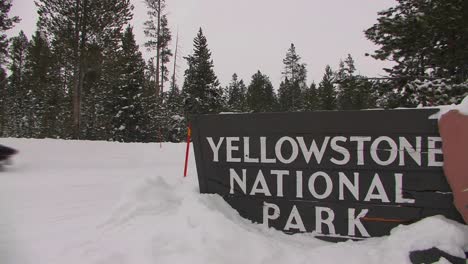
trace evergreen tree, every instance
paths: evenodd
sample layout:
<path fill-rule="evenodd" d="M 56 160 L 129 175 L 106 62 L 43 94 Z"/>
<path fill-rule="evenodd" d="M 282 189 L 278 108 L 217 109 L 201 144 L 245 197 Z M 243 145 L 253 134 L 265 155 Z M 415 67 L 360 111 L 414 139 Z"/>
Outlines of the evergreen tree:
<path fill-rule="evenodd" d="M 119 84 L 120 76 L 119 59 L 121 46 L 120 42 L 111 47 L 103 48 L 96 44 L 88 45 L 86 52 L 88 57 L 86 60 L 91 66 L 87 69 L 82 81 L 83 85 L 82 95 L 82 102 L 80 122 L 80 138 L 91 140 L 108 140 L 112 139 L 112 129 L 113 105 L 114 98 L 113 95 L 114 90 Z"/>
<path fill-rule="evenodd" d="M 319 101 L 317 88 L 315 83 L 312 83 L 310 87 L 310 88 L 307 89 L 304 94 L 304 109 L 305 111 L 309 111 L 318 110 L 319 108 Z"/>
<path fill-rule="evenodd" d="M 201 27 L 194 41 L 194 49 L 193 54 L 186 57 L 188 68 L 185 72 L 185 79 L 183 87 L 184 99 L 185 103 L 184 110 L 187 114 L 197 114 L 216 113 L 220 111 L 222 106 L 222 91 L 219 87 L 219 83 L 213 69 L 213 62 L 211 58 L 211 53 L 208 47 L 206 38 L 203 34 Z"/>
<path fill-rule="evenodd" d="M 12 38 L 12 44 L 10 48 L 10 55 L 9 53 L 10 60 L 9 69 L 10 73 L 7 93 L 8 95 L 7 99 L 8 109 L 7 113 L 9 120 L 7 130 L 8 128 L 8 135 L 16 137 L 31 137 L 32 133 L 31 122 L 33 121 L 32 110 L 32 95 L 28 88 L 25 78 L 26 70 L 26 56 L 29 45 L 29 41 L 23 31 L 21 31 L 18 36 Z"/>
<path fill-rule="evenodd" d="M 339 69 L 336 75 L 335 81 L 337 94 L 337 107 L 341 110 L 354 110 L 374 108 L 376 105 L 377 91 L 374 91 L 374 87 L 372 83 L 368 81 L 368 79 L 363 76 L 357 75 L 355 73 L 356 69 L 353 58 L 349 54 L 343 63 L 341 60 Z"/>
<path fill-rule="evenodd" d="M 56 137 L 60 136 L 59 127 L 65 124 L 59 122 L 59 118 L 63 116 L 63 101 L 65 97 L 64 92 L 59 85 L 59 77 L 60 71 L 54 58 L 48 41 L 43 32 L 38 30 L 33 37 L 27 52 L 26 71 L 27 85 L 32 97 L 31 100 L 32 105 L 30 107 L 34 117 L 32 121 L 33 131 L 33 137 Z"/>
<path fill-rule="evenodd" d="M 355 102 L 357 99 L 358 92 L 357 91 L 357 78 L 353 75 L 356 69 L 355 67 L 353 58 L 349 54 L 345 61 L 341 61 L 335 80 L 337 93 L 337 105 L 338 109 L 343 110 L 348 110 L 357 109 Z"/>
<path fill-rule="evenodd" d="M 320 110 L 336 110 L 336 92 L 334 86 L 334 75 L 332 70 L 330 66 L 327 65 L 325 69 L 325 73 L 319 85 L 318 91 L 317 91 Z"/>
<path fill-rule="evenodd" d="M 122 38 L 122 48 L 117 62 L 119 77 L 118 81 L 112 92 L 113 97 L 112 106 L 110 110 L 112 118 L 112 135 L 114 140 L 125 142 L 135 142 L 144 140 L 145 122 L 147 120 L 143 106 L 143 98 L 144 74 L 145 64 L 138 46 L 136 43 L 132 28 L 128 26 L 125 31 Z"/>
<path fill-rule="evenodd" d="M 167 132 L 166 139 L 171 142 L 180 142 L 185 140 L 186 132 L 186 126 L 185 119 L 183 116 L 183 99 L 177 85 L 173 83 L 169 92 L 166 102 L 168 115 L 167 128 Z"/>
<path fill-rule="evenodd" d="M 252 79 L 247 91 L 247 105 L 249 110 L 255 112 L 270 112 L 274 110 L 276 104 L 276 100 L 272 84 L 267 76 L 258 71 L 257 73 L 252 76 Z"/>
<path fill-rule="evenodd" d="M 17 16 L 11 17 L 8 15 L 12 6 L 11 0 L 0 0 L 0 64 L 2 68 L 5 62 L 6 57 L 8 53 L 8 44 L 9 42 L 6 33 L 9 29 L 13 28 L 15 23 L 17 23 L 21 20 Z"/>
<path fill-rule="evenodd" d="M 2 137 L 5 135 L 6 125 L 8 123 L 7 112 L 7 90 L 7 83 L 6 72 L 1 66 L 0 69 L 0 137 Z"/>
<path fill-rule="evenodd" d="M 109 49 L 117 47 L 124 26 L 132 17 L 130 0 L 110 0 L 106 1 L 96 0 L 37 0 L 36 4 L 38 8 L 39 20 L 39 26 L 51 37 L 54 48 L 61 56 L 63 64 L 61 68 L 66 71 L 65 76 L 70 76 L 66 85 L 67 93 L 72 95 L 73 131 L 74 138 L 80 138 L 82 122 L 82 105 L 86 106 L 82 98 L 83 92 L 88 90 L 89 94 L 95 96 L 101 92 L 92 90 L 99 79 L 99 68 L 103 67 L 96 58 L 108 58 L 110 52 Z M 84 114 L 92 116 L 92 111 Z M 92 110 L 93 106 L 87 106 Z M 102 106 L 95 107 L 102 108 Z"/>
<path fill-rule="evenodd" d="M 144 142 L 156 142 L 158 138 L 158 134 L 155 132 L 160 129 L 160 125 L 157 122 L 157 116 L 161 114 L 159 111 L 161 98 L 156 96 L 154 86 L 155 88 L 155 82 L 154 78 L 155 74 L 155 67 L 154 58 L 150 58 L 146 64 L 145 71 L 145 78 L 143 94 L 143 109 L 145 109 L 146 115 L 147 121 L 146 119 Z"/>
<path fill-rule="evenodd" d="M 4 133 L 5 127 L 7 123 L 7 96 L 6 83 L 7 85 L 6 72 L 4 66 L 8 52 L 8 41 L 6 31 L 14 27 L 14 24 L 19 22 L 21 20 L 16 16 L 10 18 L 8 14 L 10 10 L 12 5 L 10 0 L 0 0 L 0 138 Z"/>
<path fill-rule="evenodd" d="M 453 104 L 457 104 L 461 102 L 468 94 L 468 80 L 462 83 L 458 84 L 452 84 L 450 79 L 422 80 L 417 79 L 408 83 L 405 87 L 405 90 L 411 90 L 409 99 L 412 105 L 427 106 L 431 106 Z"/>
<path fill-rule="evenodd" d="M 466 37 L 468 30 L 466 23 L 466 3 L 462 0 L 435 0 L 429 1 L 407 0 L 398 0 L 398 6 L 379 12 L 378 23 L 366 30 L 366 37 L 381 47 L 372 56 L 378 59 L 395 61 L 396 65 L 388 71 L 395 76 L 421 77 L 430 74 L 435 77 L 446 78 L 456 76 L 463 81 L 468 75 L 468 42 Z"/>
<path fill-rule="evenodd" d="M 226 96 L 227 94 L 227 107 L 229 111 L 240 112 L 242 112 L 246 110 L 246 97 L 247 89 L 243 81 L 244 80 L 239 80 L 237 74 L 234 73 L 232 77 L 232 81 L 227 88 Z"/>
<path fill-rule="evenodd" d="M 290 48 L 289 48 L 283 61 L 284 65 L 284 70 L 283 74 L 284 80 L 281 84 L 278 93 L 279 106 L 281 111 L 298 111 L 303 110 L 303 95 L 308 88 L 306 83 L 307 79 L 307 73 L 305 64 L 300 62 L 300 56 L 296 52 L 294 44 L 291 44 Z"/>
<path fill-rule="evenodd" d="M 461 90 L 458 95 L 449 90 L 450 85 L 463 83 L 468 77 L 468 29 L 466 19 L 467 15 L 466 1 L 460 0 L 434 0 L 430 1 L 410 0 L 398 0 L 397 6 L 390 8 L 379 13 L 378 23 L 374 25 L 365 31 L 367 38 L 379 46 L 372 56 L 380 60 L 389 60 L 395 62 L 395 66 L 387 70 L 393 79 L 393 87 L 399 88 L 399 94 L 404 86 L 401 106 L 407 106 L 414 105 L 415 100 L 410 100 L 408 105 L 406 99 L 424 96 L 418 94 L 419 90 L 412 90 L 418 85 L 405 85 L 417 79 L 442 79 L 447 86 L 440 94 L 451 94 L 450 99 L 439 96 L 427 99 L 433 102 L 449 103 L 461 97 L 465 91 Z"/>

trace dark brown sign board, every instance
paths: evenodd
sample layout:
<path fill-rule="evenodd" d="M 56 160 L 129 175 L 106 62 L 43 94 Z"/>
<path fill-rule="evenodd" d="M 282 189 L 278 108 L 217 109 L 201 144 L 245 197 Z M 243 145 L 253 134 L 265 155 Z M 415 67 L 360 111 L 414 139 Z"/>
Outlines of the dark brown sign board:
<path fill-rule="evenodd" d="M 200 115 L 192 117 L 193 140 L 200 192 L 219 194 L 245 218 L 288 233 L 314 232 L 316 236 L 327 240 L 338 241 L 388 235 L 391 229 L 401 224 L 411 224 L 427 216 L 440 215 L 458 221 L 463 221 L 454 206 L 452 193 L 443 172 L 442 142 L 438 130 L 437 120 L 428 118 L 438 110 L 414 110 L 337 111 L 286 113 Z"/>

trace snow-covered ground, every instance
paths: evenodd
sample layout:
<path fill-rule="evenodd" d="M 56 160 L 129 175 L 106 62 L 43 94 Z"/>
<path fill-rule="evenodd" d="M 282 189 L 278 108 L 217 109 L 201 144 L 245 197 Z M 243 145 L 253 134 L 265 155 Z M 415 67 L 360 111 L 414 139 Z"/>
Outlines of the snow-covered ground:
<path fill-rule="evenodd" d="M 409 263 L 408 251 L 427 249 L 435 246 L 453 255 L 464 256 L 463 250 L 468 251 L 468 226 L 452 222 L 441 217 L 432 217 L 410 226 L 401 226 L 393 230 L 390 236 L 357 242 L 329 243 L 318 240 L 311 235 L 286 235 L 250 222 L 242 218 L 217 195 L 199 195 L 195 164 L 192 152 L 188 178 L 182 178 L 185 149 L 184 144 L 140 144 L 129 144 L 50 140 L 0 139 L 0 143 L 16 148 L 21 152 L 15 157 L 13 165 L 0 172 L 0 264 L 104 264 L 189 263 L 193 264 L 220 263 L 322 263 Z"/>

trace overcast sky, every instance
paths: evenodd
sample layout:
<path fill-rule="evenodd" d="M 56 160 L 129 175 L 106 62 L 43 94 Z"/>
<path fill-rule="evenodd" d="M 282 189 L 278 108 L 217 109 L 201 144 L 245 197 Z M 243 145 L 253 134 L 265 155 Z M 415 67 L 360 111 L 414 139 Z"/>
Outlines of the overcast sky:
<path fill-rule="evenodd" d="M 395 5 L 396 0 L 226 0 L 167 0 L 167 10 L 169 22 L 174 36 L 172 45 L 175 45 L 175 37 L 178 27 L 179 33 L 179 55 L 178 83 L 181 87 L 183 80 L 183 73 L 187 63 L 181 58 L 192 53 L 194 37 L 201 26 L 207 38 L 214 62 L 215 70 L 222 85 L 228 85 L 233 73 L 237 73 L 246 83 L 250 83 L 251 77 L 258 69 L 269 76 L 276 89 L 280 83 L 283 66 L 282 61 L 291 43 L 295 44 L 297 53 L 302 57 L 302 61 L 307 64 L 308 74 L 308 82 L 319 82 L 323 75 L 325 66 L 329 63 L 333 70 L 337 68 L 340 60 L 345 58 L 349 52 L 355 58 L 357 70 L 362 74 L 369 76 L 379 76 L 384 74 L 382 68 L 391 64 L 363 56 L 377 48 L 365 38 L 363 31 L 377 22 L 377 12 Z M 15 35 L 23 29 L 28 37 L 34 33 L 37 16 L 34 0 L 13 0 L 11 15 L 19 15 L 22 20 L 9 35 Z M 142 26 L 146 18 L 146 8 L 143 0 L 131 0 L 135 6 L 133 24 L 140 48 L 148 59 L 150 55 L 143 49 L 144 37 Z"/>

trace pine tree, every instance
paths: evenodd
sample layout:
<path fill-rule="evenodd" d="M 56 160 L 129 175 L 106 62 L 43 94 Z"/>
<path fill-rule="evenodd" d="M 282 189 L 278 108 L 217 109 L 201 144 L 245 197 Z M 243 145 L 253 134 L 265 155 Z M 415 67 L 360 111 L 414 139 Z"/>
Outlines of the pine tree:
<path fill-rule="evenodd" d="M 0 69 L 0 137 L 2 137 L 5 135 L 6 125 L 8 123 L 7 114 L 7 106 L 6 108 L 7 102 L 7 83 L 6 72 L 1 66 Z"/>
<path fill-rule="evenodd" d="M 9 69 L 10 73 L 7 94 L 8 94 L 7 103 L 9 109 L 7 113 L 9 121 L 8 130 L 8 135 L 16 137 L 32 137 L 32 128 L 31 124 L 33 120 L 32 111 L 32 95 L 28 88 L 27 81 L 25 80 L 26 68 L 26 56 L 29 45 L 29 41 L 22 30 L 17 37 L 12 38 L 12 44 L 10 48 L 10 55 L 9 53 L 10 60 Z"/>
<path fill-rule="evenodd" d="M 247 91 L 247 105 L 249 110 L 255 112 L 270 112 L 274 110 L 276 104 L 276 100 L 272 84 L 267 76 L 258 71 L 257 73 L 252 76 L 252 79 Z"/>
<path fill-rule="evenodd" d="M 430 1 L 410 0 L 398 0 L 398 5 L 378 13 L 379 17 L 377 23 L 365 31 L 366 37 L 379 47 L 372 56 L 380 60 L 389 60 L 396 63 L 391 69 L 386 69 L 391 75 L 393 82 L 392 87 L 398 88 L 398 93 L 404 92 L 400 106 L 414 106 L 415 101 L 410 99 L 428 95 L 419 95 L 419 90 L 413 90 L 417 85 L 406 85 L 418 79 L 426 79 L 445 83 L 447 87 L 442 89 L 442 94 L 451 94 L 450 98 L 438 96 L 426 99 L 433 102 L 440 102 L 444 104 L 454 101 L 459 102 L 456 98 L 460 98 L 466 92 L 462 89 L 458 95 L 449 90 L 449 86 L 464 83 L 468 77 L 468 43 L 467 39 L 468 31 L 466 19 L 466 1 L 460 0 L 434 0 Z M 401 97 L 397 94 L 392 97 Z"/>
<path fill-rule="evenodd" d="M 338 72 L 337 72 L 335 80 L 337 93 L 337 105 L 338 109 L 343 110 L 348 110 L 357 109 L 355 104 L 357 93 L 357 80 L 354 74 L 356 69 L 355 67 L 353 58 L 348 53 L 348 56 L 344 62 L 342 60 L 340 63 Z"/>
<path fill-rule="evenodd" d="M 59 78 L 57 77 L 60 73 L 60 69 L 58 68 L 53 56 L 49 43 L 43 32 L 38 30 L 33 37 L 27 52 L 26 69 L 25 76 L 27 80 L 27 85 L 32 97 L 31 98 L 32 105 L 30 106 L 34 117 L 32 121 L 33 131 L 32 136 L 41 138 L 48 137 L 59 137 L 59 127 L 64 124 L 59 121 L 63 114 L 62 112 L 63 106 L 62 102 L 65 97 L 64 92 L 59 85 Z"/>
<path fill-rule="evenodd" d="M 155 74 L 155 67 L 154 58 L 150 58 L 146 64 L 145 71 L 145 79 L 143 89 L 143 110 L 144 108 L 146 113 L 145 115 L 146 119 L 145 124 L 144 142 L 156 142 L 158 138 L 156 131 L 159 131 L 160 125 L 157 121 L 157 116 L 162 113 L 158 112 L 160 108 L 160 104 L 161 98 L 156 96 L 154 88 L 155 86 L 155 82 L 154 78 Z"/>
<path fill-rule="evenodd" d="M 219 83 L 213 69 L 213 62 L 211 58 L 211 53 L 208 47 L 206 38 L 203 34 L 201 27 L 194 41 L 194 49 L 193 54 L 186 57 L 188 68 L 185 72 L 185 79 L 183 87 L 184 99 L 184 111 L 188 114 L 197 114 L 216 113 L 220 111 L 222 106 L 222 92 L 219 87 Z"/>
<path fill-rule="evenodd" d="M 13 17 L 9 17 L 8 13 L 9 13 L 12 6 L 11 0 L 0 0 L 0 64 L 2 68 L 5 62 L 7 54 L 8 54 L 8 44 L 9 42 L 6 33 L 9 29 L 13 28 L 15 23 L 17 23 L 20 21 L 19 17 L 15 16 Z"/>
<path fill-rule="evenodd" d="M 227 99 L 227 105 L 228 111 L 241 112 L 245 111 L 246 109 L 246 94 L 247 90 L 243 80 L 239 80 L 237 74 L 235 73 L 234 72 L 231 82 L 227 88 L 227 93 L 226 91 Z"/>
<path fill-rule="evenodd" d="M 466 37 L 468 30 L 466 24 L 466 3 L 462 0 L 437 0 L 429 1 L 407 0 L 398 0 L 398 6 L 379 12 L 378 23 L 366 30 L 366 37 L 381 47 L 372 56 L 378 59 L 383 60 L 389 59 L 397 63 L 389 72 L 394 76 L 421 77 L 430 74 L 435 77 L 446 78 L 455 76 L 464 80 L 468 75 L 468 44 Z"/>
<path fill-rule="evenodd" d="M 284 69 L 283 76 L 284 80 L 281 84 L 278 93 L 279 106 L 281 111 L 298 111 L 303 110 L 303 94 L 306 90 L 308 88 L 306 83 L 307 77 L 306 64 L 300 62 L 301 58 L 296 52 L 294 44 L 291 44 L 290 48 L 289 48 L 283 61 L 284 65 Z"/>
<path fill-rule="evenodd" d="M 319 85 L 318 91 L 317 91 L 319 103 L 320 110 L 335 110 L 337 109 L 336 104 L 336 92 L 334 86 L 334 74 L 330 66 L 327 65 L 325 69 L 325 73 Z"/>
<path fill-rule="evenodd" d="M 318 110 L 319 108 L 319 101 L 317 88 L 315 83 L 312 83 L 310 87 L 305 91 L 304 96 L 304 110 L 307 111 L 311 111 Z"/>
<path fill-rule="evenodd" d="M 105 49 L 115 48 L 120 40 L 122 29 L 132 18 L 130 0 L 110 0 L 106 1 L 96 0 L 39 0 L 35 2 L 38 7 L 39 25 L 51 38 L 54 49 L 64 58 L 62 68 L 68 73 L 64 74 L 72 77 L 66 85 L 67 93 L 72 95 L 73 131 L 74 138 L 80 138 L 82 118 L 83 92 L 87 90 L 91 90 L 90 94 L 98 94 L 97 90 L 92 92 L 95 83 L 91 82 L 98 80 L 98 68 L 102 67 L 95 58 L 101 57 L 106 58 Z"/>
<path fill-rule="evenodd" d="M 113 96 L 111 112 L 112 120 L 112 135 L 114 140 L 125 142 L 135 142 L 144 140 L 145 126 L 146 116 L 143 107 L 143 98 L 144 74 L 145 64 L 138 46 L 136 43 L 132 28 L 128 26 L 125 31 L 122 38 L 122 48 L 117 59 L 117 68 L 119 77 L 115 87 L 113 87 L 112 96 Z"/>
<path fill-rule="evenodd" d="M 185 130 L 186 126 L 185 119 L 183 116 L 183 99 L 177 85 L 173 83 L 167 97 L 166 103 L 167 107 L 166 108 L 168 113 L 167 130 L 167 134 L 166 139 L 172 142 L 180 142 L 184 140 L 186 135 Z"/>
<path fill-rule="evenodd" d="M 7 123 L 7 90 L 6 85 L 7 83 L 5 67 L 6 58 L 8 54 L 8 41 L 7 36 L 5 32 L 15 26 L 13 25 L 21 20 L 16 16 L 10 18 L 8 14 L 10 10 L 12 5 L 10 0 L 0 0 L 0 137 L 4 135 L 5 127 Z"/>
<path fill-rule="evenodd" d="M 374 86 L 366 77 L 355 74 L 356 70 L 352 56 L 348 54 L 348 56 L 345 60 L 340 62 L 340 66 L 334 81 L 336 85 L 337 97 L 337 108 L 341 110 L 352 110 L 367 109 L 376 107 L 377 91 L 374 91 Z"/>
<path fill-rule="evenodd" d="M 468 80 L 462 83 L 458 84 L 452 84 L 450 79 L 422 80 L 417 79 L 408 83 L 405 87 L 405 90 L 411 90 L 409 99 L 412 105 L 425 106 L 431 106 L 453 104 L 459 104 L 468 94 Z"/>

